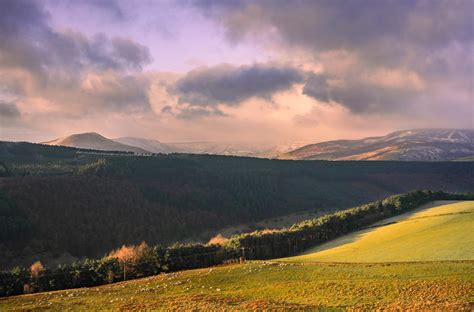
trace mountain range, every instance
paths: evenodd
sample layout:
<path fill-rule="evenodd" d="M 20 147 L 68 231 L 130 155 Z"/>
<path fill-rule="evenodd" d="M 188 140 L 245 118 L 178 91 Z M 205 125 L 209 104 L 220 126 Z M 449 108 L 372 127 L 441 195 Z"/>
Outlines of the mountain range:
<path fill-rule="evenodd" d="M 434 161 L 457 160 L 474 156 L 474 129 L 416 129 L 414 130 L 407 130 L 397 131 L 381 137 L 371 137 L 358 140 L 339 140 L 323 142 L 304 146 L 281 156 L 281 158 L 287 159 L 310 160 L 392 160 L 415 161 Z"/>
<path fill-rule="evenodd" d="M 43 143 L 50 145 L 58 145 L 107 151 L 122 151 L 138 153 L 177 153 L 210 154 L 242 156 L 302 160 L 391 160 L 414 161 L 442 161 L 470 159 L 474 156 L 474 129 L 414 129 L 397 131 L 384 136 L 367 138 L 356 140 L 335 140 L 306 145 L 302 142 L 276 145 L 256 143 L 208 142 L 161 142 L 157 140 L 131 137 L 124 137 L 113 139 L 109 139 L 97 133 L 92 132 L 72 135 Z"/>
<path fill-rule="evenodd" d="M 266 158 L 274 158 L 304 145 L 304 142 L 294 142 L 286 144 L 274 145 L 267 143 L 227 142 L 210 142 L 206 141 L 184 142 L 161 142 L 157 140 L 133 137 L 123 137 L 112 139 L 107 138 L 95 132 L 88 132 L 86 133 L 74 134 L 69 136 L 45 142 L 42 144 L 64 146 L 105 151 L 115 151 L 134 152 L 139 154 L 156 153 L 162 153 L 166 154 L 173 153 L 208 154 L 257 157 Z"/>

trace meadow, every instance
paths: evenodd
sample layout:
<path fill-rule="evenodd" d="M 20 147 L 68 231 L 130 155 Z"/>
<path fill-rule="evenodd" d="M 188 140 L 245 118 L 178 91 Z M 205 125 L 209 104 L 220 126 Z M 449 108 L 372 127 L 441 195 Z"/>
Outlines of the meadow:
<path fill-rule="evenodd" d="M 414 211 L 378 222 L 370 227 L 328 242 L 308 251 L 303 255 L 284 259 L 291 262 L 311 262 L 315 261 L 336 262 L 370 262 L 421 261 L 466 260 L 474 260 L 474 235 L 472 231 L 474 223 L 474 200 L 454 203 L 436 202 L 424 206 Z"/>
<path fill-rule="evenodd" d="M 37 310 L 67 310 L 85 311 L 113 309 L 118 310 L 145 309 L 161 310 L 180 309 L 184 310 L 197 309 L 203 310 L 216 309 L 236 310 L 275 309 L 329 309 L 340 310 L 348 308 L 363 309 L 419 309 L 459 310 L 472 308 L 474 280 L 474 262 L 470 261 L 360 264 L 332 263 L 290 263 L 255 261 L 249 263 L 178 272 L 104 286 L 25 295 L 0 299 L 0 311 Z"/>
<path fill-rule="evenodd" d="M 218 309 L 236 310 L 295 309 L 322 310 L 365 310 L 382 309 L 386 310 L 469 311 L 474 307 L 474 261 L 472 257 L 472 215 L 474 201 L 455 203 L 440 202 L 391 219 L 387 219 L 377 226 L 358 233 L 354 233 L 321 246 L 314 252 L 301 256 L 270 261 L 251 261 L 244 263 L 170 273 L 141 279 L 96 287 L 57 291 L 10 297 L 0 299 L 0 311 L 45 310 L 132 310 L 137 309 L 160 310 L 214 310 Z M 341 239 L 346 241 L 346 245 L 357 244 L 357 253 L 351 253 L 359 263 L 339 263 L 353 250 L 341 243 Z M 369 257 L 369 260 L 355 257 L 359 252 Z M 392 237 L 395 248 L 389 248 L 388 237 Z M 417 250 L 413 250 L 416 239 L 420 241 Z M 318 262 L 324 258 L 333 262 Z M 407 261 L 415 256 L 418 261 Z M 444 237 L 445 241 L 436 241 Z M 332 244 L 333 248 L 326 249 Z"/>

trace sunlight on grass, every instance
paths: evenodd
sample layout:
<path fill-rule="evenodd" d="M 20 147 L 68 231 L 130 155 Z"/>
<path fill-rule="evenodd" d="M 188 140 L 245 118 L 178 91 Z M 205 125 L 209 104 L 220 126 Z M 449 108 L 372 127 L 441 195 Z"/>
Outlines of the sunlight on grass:
<path fill-rule="evenodd" d="M 377 226 L 362 230 L 326 243 L 306 252 L 304 255 L 282 259 L 283 261 L 308 262 L 318 261 L 329 262 L 377 262 L 451 260 L 474 260 L 474 201 L 455 203 L 432 205 L 404 215 L 385 220 Z"/>

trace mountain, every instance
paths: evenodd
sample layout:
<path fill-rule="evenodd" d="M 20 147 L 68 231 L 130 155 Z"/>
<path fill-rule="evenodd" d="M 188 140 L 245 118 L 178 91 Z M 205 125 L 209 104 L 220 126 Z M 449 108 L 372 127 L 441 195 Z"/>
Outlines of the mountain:
<path fill-rule="evenodd" d="M 181 153 L 204 154 L 228 155 L 239 156 L 251 156 L 256 157 L 272 149 L 272 145 L 257 143 L 226 142 L 212 142 L 203 141 L 199 142 L 174 142 L 166 143 L 173 152 Z"/>
<path fill-rule="evenodd" d="M 273 158 L 288 152 L 304 145 L 304 144 L 297 142 L 293 142 L 285 144 L 275 145 L 269 143 L 255 142 L 223 142 L 201 141 L 179 142 L 162 142 L 155 140 L 141 138 L 125 137 L 114 139 L 114 141 L 132 146 L 138 147 L 153 153 L 178 153 L 201 154 L 227 155 L 238 156 L 260 157 L 263 158 Z"/>
<path fill-rule="evenodd" d="M 133 137 L 122 137 L 114 139 L 109 139 L 97 133 L 92 132 L 88 133 L 76 134 L 43 143 L 50 145 L 58 145 L 71 147 L 109 151 L 129 151 L 137 153 L 162 153 L 166 154 L 173 153 L 206 154 L 244 156 L 267 158 L 273 158 L 290 151 L 297 147 L 304 145 L 300 143 L 293 143 L 277 146 L 267 143 L 227 142 L 212 142 L 206 141 L 184 142 L 161 142 L 157 140 Z"/>
<path fill-rule="evenodd" d="M 121 138 L 112 139 L 116 142 L 130 146 L 137 147 L 144 150 L 154 153 L 168 153 L 173 152 L 173 148 L 170 146 L 157 140 L 140 138 L 132 137 L 119 137 Z"/>
<path fill-rule="evenodd" d="M 75 134 L 65 137 L 45 142 L 42 144 L 63 146 L 106 151 L 121 151 L 139 153 L 149 153 L 148 151 L 141 148 L 120 143 L 113 140 L 107 138 L 97 133 L 93 132 L 89 132 L 87 133 Z"/>
<path fill-rule="evenodd" d="M 456 160 L 472 156 L 474 155 L 474 129 L 416 129 L 412 130 L 407 130 L 397 131 L 381 137 L 371 137 L 358 140 L 342 140 L 330 141 L 307 145 L 286 154 L 280 157 L 286 159 L 313 160 L 393 160 L 416 161 L 443 161 Z"/>

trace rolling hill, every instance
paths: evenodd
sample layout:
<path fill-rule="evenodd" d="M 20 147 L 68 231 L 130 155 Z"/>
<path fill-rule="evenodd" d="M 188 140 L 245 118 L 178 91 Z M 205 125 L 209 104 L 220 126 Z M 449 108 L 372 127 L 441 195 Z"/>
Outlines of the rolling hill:
<path fill-rule="evenodd" d="M 149 151 L 143 149 L 135 146 L 126 145 L 107 138 L 97 133 L 93 132 L 89 132 L 87 133 L 75 134 L 65 137 L 45 142 L 43 144 L 51 145 L 72 147 L 105 151 L 119 151 L 139 153 L 149 153 Z"/>
<path fill-rule="evenodd" d="M 455 160 L 474 155 L 474 129 L 416 129 L 414 130 L 406 130 L 394 132 L 382 137 L 372 137 L 359 140 L 344 140 L 330 141 L 307 145 L 281 156 L 281 158 L 288 159 L 313 160 L 393 160 L 416 161 L 438 161 Z"/>
<path fill-rule="evenodd" d="M 257 261 L 163 274 L 156 276 L 97 287 L 74 289 L 0 298 L 0 309 L 7 310 L 51 309 L 60 310 L 72 307 L 78 310 L 112 309 L 117 310 L 225 310 L 233 311 L 250 310 L 353 310 L 472 311 L 472 290 L 474 286 L 474 277 L 471 229 L 474 225 L 474 201 L 453 203 L 436 202 L 404 215 L 384 220 L 382 225 L 367 230 L 363 233 L 357 232 L 340 239 L 356 244 L 339 251 L 334 241 L 319 247 L 326 248 L 328 258 L 324 258 L 321 251 L 305 256 L 267 261 Z M 348 260 L 352 263 L 337 263 Z"/>
<path fill-rule="evenodd" d="M 474 260 L 474 236 L 471 232 L 474 227 L 474 201 L 456 202 L 435 202 L 408 213 L 384 220 L 364 230 L 358 231 L 321 245 L 306 252 L 304 255 L 283 259 L 290 262 L 364 262 L 437 261 L 460 260 Z"/>

